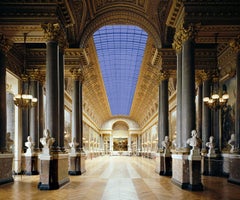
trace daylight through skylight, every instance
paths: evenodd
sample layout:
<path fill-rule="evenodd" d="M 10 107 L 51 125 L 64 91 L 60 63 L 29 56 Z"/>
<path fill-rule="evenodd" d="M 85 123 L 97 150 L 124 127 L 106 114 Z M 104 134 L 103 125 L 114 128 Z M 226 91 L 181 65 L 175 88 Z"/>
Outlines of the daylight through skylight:
<path fill-rule="evenodd" d="M 136 86 L 144 52 L 148 35 L 147 33 L 140 28 L 135 26 L 125 25 L 113 25 L 109 26 L 105 26 L 96 31 L 93 36 L 97 52 L 101 70 L 110 106 L 112 115 L 129 115 Z"/>

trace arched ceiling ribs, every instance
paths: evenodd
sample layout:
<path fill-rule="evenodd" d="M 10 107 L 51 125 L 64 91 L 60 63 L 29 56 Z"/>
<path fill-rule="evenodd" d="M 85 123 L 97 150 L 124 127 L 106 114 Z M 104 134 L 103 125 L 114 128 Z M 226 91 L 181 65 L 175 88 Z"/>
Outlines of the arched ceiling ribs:
<path fill-rule="evenodd" d="M 133 25 L 137 26 L 141 28 L 148 33 L 149 36 L 152 37 L 156 48 L 161 48 L 161 45 L 160 34 L 156 27 L 147 19 L 144 17 L 128 9 L 129 10 L 120 10 L 108 12 L 103 13 L 102 15 L 97 17 L 93 20 L 86 26 L 84 31 L 82 34 L 80 43 L 80 47 L 84 48 L 84 47 L 89 39 L 93 34 L 95 32 L 100 28 L 107 25 L 120 24 L 129 25 Z"/>

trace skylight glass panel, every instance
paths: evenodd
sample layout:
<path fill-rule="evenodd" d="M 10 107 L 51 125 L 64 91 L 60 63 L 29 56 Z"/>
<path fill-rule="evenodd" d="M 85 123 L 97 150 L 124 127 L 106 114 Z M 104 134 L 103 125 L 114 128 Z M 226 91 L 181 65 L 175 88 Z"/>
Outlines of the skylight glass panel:
<path fill-rule="evenodd" d="M 102 75 L 105 86 L 112 115 L 129 115 L 136 86 L 138 78 L 143 56 L 146 44 L 147 38 L 147 33 L 140 28 L 135 26 L 123 25 L 112 25 L 110 26 L 105 26 L 96 31 L 93 36 L 97 52 L 101 70 Z"/>

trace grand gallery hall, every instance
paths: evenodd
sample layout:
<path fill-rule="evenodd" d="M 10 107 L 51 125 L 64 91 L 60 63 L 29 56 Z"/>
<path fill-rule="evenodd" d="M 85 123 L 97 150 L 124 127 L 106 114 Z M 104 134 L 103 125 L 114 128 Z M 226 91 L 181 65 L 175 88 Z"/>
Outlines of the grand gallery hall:
<path fill-rule="evenodd" d="M 8 200 L 43 199 L 125 200 L 184 199 L 234 200 L 240 199 L 240 7 L 240 1 L 229 0 L 63 0 L 0 0 L 0 199 Z"/>

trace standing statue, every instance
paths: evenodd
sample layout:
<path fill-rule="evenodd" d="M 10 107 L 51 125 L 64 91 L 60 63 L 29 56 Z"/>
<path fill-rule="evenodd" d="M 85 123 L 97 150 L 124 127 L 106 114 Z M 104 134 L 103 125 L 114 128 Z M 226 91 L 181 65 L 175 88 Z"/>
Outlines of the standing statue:
<path fill-rule="evenodd" d="M 229 145 L 231 146 L 230 153 L 234 153 L 235 147 L 235 134 L 231 134 L 231 137 L 229 141 L 228 142 Z"/>
<path fill-rule="evenodd" d="M 192 138 L 191 136 L 191 138 L 187 139 L 187 145 L 188 143 L 191 147 L 192 145 L 191 153 L 189 154 L 194 155 L 200 155 L 200 150 L 201 144 L 202 142 L 200 138 L 198 137 L 197 132 L 196 130 L 192 130 L 191 133 Z"/>
<path fill-rule="evenodd" d="M 32 143 L 32 139 L 31 136 L 28 136 L 27 138 L 27 142 L 25 142 L 25 146 L 27 147 L 27 151 L 26 151 L 25 155 L 27 155 L 31 156 L 33 152 L 34 145 L 35 145 L 33 141 Z"/>
<path fill-rule="evenodd" d="M 209 148 L 207 156 L 210 157 L 215 157 L 216 156 L 215 149 L 214 137 L 212 136 L 210 136 L 209 140 L 210 141 L 206 143 L 206 147 L 208 147 Z"/>
<path fill-rule="evenodd" d="M 43 146 L 43 154 L 49 155 L 51 146 L 52 146 L 55 141 L 55 139 L 51 137 L 50 138 L 50 133 L 48 129 L 45 129 L 44 132 L 44 137 L 39 139 L 41 140 L 40 141 Z"/>
<path fill-rule="evenodd" d="M 7 132 L 6 135 L 6 148 L 7 152 L 11 152 L 12 151 L 12 147 L 14 143 L 14 141 L 10 138 L 11 136 L 10 132 Z"/>

